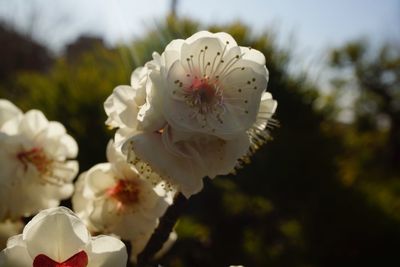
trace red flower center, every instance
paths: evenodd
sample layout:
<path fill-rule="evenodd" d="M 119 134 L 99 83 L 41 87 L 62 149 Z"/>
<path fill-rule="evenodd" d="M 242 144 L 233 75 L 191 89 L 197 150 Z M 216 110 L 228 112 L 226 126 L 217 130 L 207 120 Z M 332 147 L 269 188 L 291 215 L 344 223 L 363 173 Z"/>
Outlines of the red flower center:
<path fill-rule="evenodd" d="M 65 261 L 61 263 L 59 263 L 53 260 L 47 256 L 43 254 L 36 256 L 33 263 L 33 267 L 86 267 L 88 264 L 88 257 L 84 250 L 74 255 Z"/>
<path fill-rule="evenodd" d="M 130 180 L 119 180 L 115 186 L 109 189 L 108 188 L 107 194 L 111 197 L 118 201 L 120 205 L 124 206 L 127 205 L 131 205 L 137 203 L 139 200 L 139 195 L 140 191 L 137 182 Z"/>
<path fill-rule="evenodd" d="M 28 166 L 28 164 L 33 164 L 40 173 L 44 174 L 48 172 L 49 172 L 50 165 L 52 162 L 52 160 L 48 159 L 42 148 L 35 147 L 31 149 L 31 150 L 19 152 L 17 155 L 18 160 L 24 165 L 25 172 L 27 170 Z"/>

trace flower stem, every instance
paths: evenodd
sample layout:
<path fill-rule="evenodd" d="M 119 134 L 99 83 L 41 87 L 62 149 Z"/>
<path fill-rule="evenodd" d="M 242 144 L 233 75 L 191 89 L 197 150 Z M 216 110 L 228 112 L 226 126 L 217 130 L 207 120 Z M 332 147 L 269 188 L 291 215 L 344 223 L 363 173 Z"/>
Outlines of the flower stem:
<path fill-rule="evenodd" d="M 169 236 L 173 229 L 178 219 L 183 212 L 188 203 L 188 199 L 179 192 L 174 198 L 174 202 L 167 210 L 163 217 L 161 218 L 158 226 L 152 235 L 149 241 L 143 251 L 138 255 L 137 262 L 137 267 L 148 267 L 150 262 L 154 256 L 162 247 L 164 243 L 168 240 Z"/>

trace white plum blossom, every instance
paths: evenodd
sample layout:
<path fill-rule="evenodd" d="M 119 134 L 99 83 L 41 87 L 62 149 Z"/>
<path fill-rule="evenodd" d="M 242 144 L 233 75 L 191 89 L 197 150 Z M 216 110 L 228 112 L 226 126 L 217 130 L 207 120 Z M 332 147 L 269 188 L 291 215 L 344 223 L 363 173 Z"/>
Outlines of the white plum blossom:
<path fill-rule="evenodd" d="M 21 233 L 24 225 L 22 221 L 15 221 L 15 222 L 7 220 L 8 221 L 1 222 L 0 225 L 0 250 L 4 249 L 6 247 L 7 241 L 10 237 L 18 234 Z"/>
<path fill-rule="evenodd" d="M 124 142 L 122 149 L 131 163 L 145 162 L 187 197 L 200 191 L 203 185 L 202 178 L 228 174 L 241 164 L 242 159 L 250 154 L 270 137 L 264 129 L 271 124 L 271 118 L 275 111 L 277 104 L 270 93 L 265 91 L 268 80 L 268 72 L 265 65 L 265 58 L 262 53 L 254 49 L 238 46 L 233 38 L 228 33 L 213 33 L 201 31 L 185 40 L 180 39 L 172 41 L 161 55 L 154 53 L 152 61 L 148 62 L 144 68 L 136 69 L 133 73 L 130 86 L 117 87 L 105 103 L 105 110 L 109 117 L 106 123 L 111 127 L 119 127 L 115 138 L 119 143 Z"/>
<path fill-rule="evenodd" d="M 8 219 L 17 219 L 23 216 L 30 216 L 43 209 L 58 206 L 60 201 L 71 196 L 73 192 L 73 186 L 72 181 L 78 171 L 78 163 L 71 159 L 76 157 L 78 150 L 75 140 L 67 134 L 63 125 L 58 122 L 47 120 L 41 111 L 31 110 L 24 114 L 19 113 L 5 121 L 0 129 L 0 143 L 1 147 L 0 154 L 0 220 Z"/>
<path fill-rule="evenodd" d="M 268 78 L 268 72 L 265 66 L 265 56 L 257 50 L 238 46 L 235 41 L 228 33 L 212 33 L 203 31 L 197 33 L 185 40 L 175 40 L 164 50 L 164 58 L 169 61 L 170 67 L 165 65 L 164 78 L 159 86 L 163 86 L 162 94 L 163 100 L 163 114 L 170 125 L 175 128 L 187 132 L 199 132 L 217 136 L 225 139 L 229 139 L 236 134 L 246 131 L 254 124 L 259 108 L 261 96 L 267 86 Z"/>
<path fill-rule="evenodd" d="M 92 237 L 82 221 L 69 209 L 62 207 L 58 207 L 40 211 L 25 227 L 22 234 L 11 237 L 8 241 L 7 248 L 0 252 L 0 266 L 5 267 L 58 267 L 62 266 L 75 267 L 125 267 L 127 260 L 127 252 L 125 246 L 119 239 L 104 235 Z"/>
<path fill-rule="evenodd" d="M 115 234 L 126 240 L 130 240 L 133 243 L 132 250 L 133 257 L 141 252 L 156 227 L 158 223 L 158 219 L 163 215 L 169 205 L 172 201 L 172 193 L 167 191 L 163 188 L 164 183 L 156 184 L 150 183 L 151 179 L 144 176 L 155 175 L 144 171 L 137 171 L 134 166 L 127 163 L 125 158 L 120 151 L 116 149 L 111 141 L 107 148 L 107 155 L 109 162 L 95 165 L 90 169 L 79 176 L 76 186 L 76 190 L 72 200 L 74 209 L 80 217 L 87 224 L 89 229 L 94 232 L 109 233 Z"/>

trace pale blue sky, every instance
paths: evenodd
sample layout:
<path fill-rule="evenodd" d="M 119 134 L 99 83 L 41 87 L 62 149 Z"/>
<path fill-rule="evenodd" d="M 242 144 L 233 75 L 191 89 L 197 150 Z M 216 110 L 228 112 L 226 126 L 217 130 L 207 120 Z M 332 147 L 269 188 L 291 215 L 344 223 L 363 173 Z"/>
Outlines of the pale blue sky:
<path fill-rule="evenodd" d="M 178 14 L 198 19 L 206 24 L 231 22 L 239 19 L 249 24 L 256 32 L 271 26 L 277 30 L 284 44 L 292 34 L 297 42 L 293 43 L 299 48 L 312 53 L 328 47 L 339 45 L 350 39 L 361 37 L 368 37 L 375 42 L 380 42 L 384 40 L 396 40 L 400 43 L 400 0 L 338 0 L 332 1 L 322 0 L 192 0 L 179 0 Z M 160 20 L 169 10 L 170 0 L 35 0 L 0 0 L 0 17 L 18 25 L 25 30 L 32 32 L 40 39 L 56 48 L 75 39 L 79 34 L 88 32 L 101 35 L 110 43 L 121 41 L 127 41 L 139 35 L 147 28 L 152 26 L 156 20 Z"/>

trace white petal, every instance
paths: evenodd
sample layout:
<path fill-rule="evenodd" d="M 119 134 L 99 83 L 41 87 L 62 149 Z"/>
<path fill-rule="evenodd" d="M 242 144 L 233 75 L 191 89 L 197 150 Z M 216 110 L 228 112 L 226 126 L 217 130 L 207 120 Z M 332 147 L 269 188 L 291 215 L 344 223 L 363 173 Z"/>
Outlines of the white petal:
<path fill-rule="evenodd" d="M 109 163 L 102 163 L 94 166 L 86 173 L 86 180 L 84 194 L 85 197 L 96 197 L 100 195 L 105 194 L 107 190 L 115 185 L 116 181 L 113 174 L 112 169 L 112 165 Z"/>
<path fill-rule="evenodd" d="M 33 265 L 33 261 L 28 253 L 25 242 L 23 240 L 22 235 L 18 235 L 9 239 L 8 245 L 6 249 L 2 250 L 0 253 L 0 266 L 5 267 L 28 267 Z"/>
<path fill-rule="evenodd" d="M 134 99 L 136 95 L 136 90 L 129 86 L 117 86 L 114 90 L 104 103 L 104 108 L 106 113 L 109 117 L 106 122 L 106 124 L 112 127 L 129 127 L 133 128 L 137 123 L 136 114 L 137 116 L 138 109 L 137 105 Z"/>
<path fill-rule="evenodd" d="M 174 62 L 180 58 L 180 52 L 182 45 L 184 42 L 185 41 L 181 39 L 177 39 L 172 41 L 166 46 L 164 53 L 163 52 L 162 56 L 164 62 L 163 67 L 166 67 L 164 68 L 169 69 Z"/>
<path fill-rule="evenodd" d="M 121 147 L 116 145 L 113 140 L 110 140 L 107 145 L 106 152 L 107 160 L 110 162 L 126 161 L 125 157 L 124 156 L 121 151 Z"/>
<path fill-rule="evenodd" d="M 224 48 L 224 46 L 219 39 L 212 37 L 205 37 L 197 40 L 190 44 L 186 42 L 182 45 L 180 61 L 182 66 L 184 67 L 185 73 L 181 76 L 181 80 L 186 77 L 186 74 L 190 74 L 194 76 L 202 77 L 204 74 L 209 75 L 212 70 L 214 65 L 214 70 L 219 63 L 221 59 Z"/>
<path fill-rule="evenodd" d="M 4 123 L 12 118 L 17 116 L 21 116 L 22 114 L 21 110 L 12 103 L 9 101 L 5 99 L 0 99 L 0 129 Z"/>
<path fill-rule="evenodd" d="M 200 171 L 201 166 L 196 166 L 189 160 L 185 158 L 175 156 L 167 151 L 163 145 L 161 135 L 153 133 L 141 133 L 134 136 L 126 142 L 126 146 L 131 145 L 138 157 L 151 165 L 154 170 L 164 176 L 168 180 L 174 184 L 179 185 L 180 191 L 188 197 L 200 191 L 203 186 L 202 178 L 207 174 Z"/>
<path fill-rule="evenodd" d="M 27 136 L 35 136 L 41 131 L 48 127 L 49 122 L 48 121 L 42 112 L 38 110 L 30 110 L 24 115 L 20 123 L 19 129 L 21 134 L 25 134 Z"/>
<path fill-rule="evenodd" d="M 231 35 L 225 32 L 217 32 L 219 33 L 215 33 L 214 36 L 218 37 L 225 45 L 228 41 L 229 46 L 228 47 L 238 46 L 236 42 Z"/>
<path fill-rule="evenodd" d="M 162 96 L 164 89 L 165 84 L 161 78 L 161 74 L 157 71 L 154 71 L 149 74 L 150 79 L 146 85 L 146 94 L 147 92 L 146 102 L 140 109 L 138 115 L 138 119 L 140 122 L 138 128 L 139 130 L 152 131 L 156 131 L 162 128 L 166 124 L 164 116 L 162 112 L 162 103 L 163 99 Z"/>
<path fill-rule="evenodd" d="M 83 172 L 79 177 L 75 183 L 75 190 L 71 200 L 74 212 L 76 212 L 81 219 L 82 219 L 81 213 L 84 213 L 87 208 L 90 204 L 88 199 L 83 196 L 83 192 L 85 184 L 86 172 Z"/>
<path fill-rule="evenodd" d="M 267 125 L 268 121 L 270 120 L 272 116 L 275 112 L 278 104 L 276 100 L 272 99 L 272 95 L 268 92 L 264 92 L 262 96 L 261 102 L 257 116 L 256 122 L 255 122 L 254 126 L 260 130 L 264 130 Z"/>
<path fill-rule="evenodd" d="M 253 49 L 246 47 L 240 47 L 242 55 L 242 58 L 247 60 L 255 62 L 261 65 L 265 65 L 266 62 L 264 54 L 263 54 L 259 51 L 255 49 Z"/>
<path fill-rule="evenodd" d="M 63 207 L 56 208 L 43 211 L 33 218 L 26 226 L 23 232 L 23 238 L 26 242 L 27 249 L 32 259 L 33 258 L 40 254 L 44 254 L 54 260 L 60 262 L 64 261 L 73 255 L 86 248 L 86 247 L 90 241 L 90 235 L 85 226 L 79 218 L 68 209 Z"/>
<path fill-rule="evenodd" d="M 92 250 L 89 255 L 90 261 L 87 267 L 125 267 L 127 262 L 127 253 L 125 245 L 119 240 L 113 237 L 107 236 L 101 236 L 103 235 L 92 238 Z"/>
<path fill-rule="evenodd" d="M 15 116 L 4 122 L 0 129 L 0 131 L 9 135 L 14 135 L 19 133 L 19 126 L 21 121 L 23 117 L 23 115 L 19 116 Z"/>

